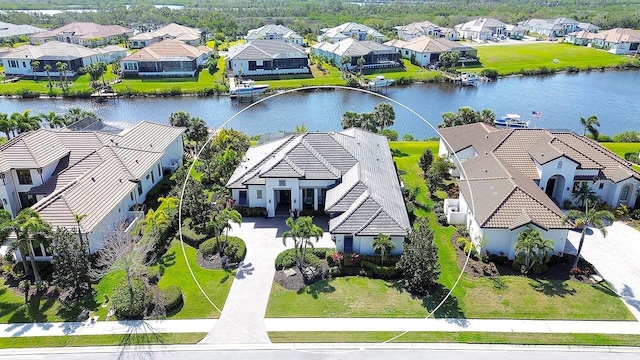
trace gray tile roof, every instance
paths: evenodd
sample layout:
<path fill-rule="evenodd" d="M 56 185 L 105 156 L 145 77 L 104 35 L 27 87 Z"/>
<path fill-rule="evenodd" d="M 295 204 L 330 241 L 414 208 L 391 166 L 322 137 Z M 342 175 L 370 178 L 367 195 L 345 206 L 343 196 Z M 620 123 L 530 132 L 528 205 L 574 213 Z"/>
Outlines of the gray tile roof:
<path fill-rule="evenodd" d="M 242 44 L 229 48 L 228 60 L 265 60 L 291 58 L 307 58 L 307 55 L 304 49 L 298 45 L 280 41 L 264 40 L 256 40 L 249 43 Z"/>
<path fill-rule="evenodd" d="M 393 47 L 385 45 L 372 41 L 361 41 L 351 38 L 347 38 L 335 43 L 325 42 L 318 43 L 312 46 L 315 49 L 336 54 L 336 55 L 343 56 L 360 57 L 365 56 L 370 53 L 395 53 L 397 52 Z"/>
<path fill-rule="evenodd" d="M 257 40 L 264 39 L 269 34 L 280 34 L 284 38 L 288 39 L 293 38 L 302 39 L 302 36 L 301 36 L 292 30 L 282 25 L 268 24 L 256 29 L 250 29 L 244 39 L 251 40 Z"/>
<path fill-rule="evenodd" d="M 40 45 L 24 45 L 10 52 L 4 54 L 0 57 L 7 59 L 22 59 L 37 60 L 41 61 L 46 60 L 69 60 L 80 59 L 92 56 L 96 56 L 100 54 L 100 52 L 94 49 L 90 49 L 80 45 L 66 43 L 55 41 L 50 41 Z"/>
<path fill-rule="evenodd" d="M 41 217 L 55 227 L 64 226 L 77 226 L 73 218 L 73 214 L 87 214 L 81 225 L 82 230 L 86 233 L 93 232 L 104 219 L 137 185 L 130 180 L 141 179 L 152 165 L 159 161 L 169 145 L 183 134 L 184 129 L 143 121 L 132 128 L 117 135 L 104 133 L 81 131 L 59 131 L 43 129 L 23 134 L 0 147 L 0 165 L 18 168 L 37 168 L 46 163 L 58 162 L 53 174 L 45 183 L 30 190 L 31 194 L 47 195 L 32 208 L 41 213 Z"/>
<path fill-rule="evenodd" d="M 398 180 L 386 137 L 357 129 L 351 129 L 340 132 L 297 134 L 249 149 L 244 159 L 229 180 L 227 188 L 244 188 L 252 184 L 263 184 L 266 177 L 293 177 L 301 179 L 342 179 L 341 183 L 327 191 L 326 210 L 332 212 L 344 212 L 339 216 L 330 220 L 329 229 L 333 232 L 343 232 L 361 235 L 377 235 L 381 226 L 385 226 L 385 233 L 393 235 L 405 235 L 410 226 Z"/>
<path fill-rule="evenodd" d="M 44 31 L 44 29 L 39 28 L 29 25 L 23 24 L 25 25 L 17 25 L 9 23 L 4 22 L 0 22 L 0 39 L 7 38 L 16 37 L 22 35 L 27 35 L 39 32 Z"/>

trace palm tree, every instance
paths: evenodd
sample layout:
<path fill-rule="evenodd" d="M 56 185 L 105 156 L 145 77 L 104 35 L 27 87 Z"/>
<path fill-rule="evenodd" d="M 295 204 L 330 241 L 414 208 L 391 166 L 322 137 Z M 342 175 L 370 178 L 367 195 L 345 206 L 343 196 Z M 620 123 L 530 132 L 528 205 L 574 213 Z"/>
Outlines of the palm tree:
<path fill-rule="evenodd" d="M 385 127 L 392 126 L 396 117 L 394 109 L 392 105 L 388 103 L 382 102 L 375 106 L 374 110 L 373 115 L 375 119 L 375 125 L 379 128 L 381 133 Z"/>
<path fill-rule="evenodd" d="M 70 108 L 64 116 L 66 125 L 70 125 L 76 122 L 84 119 L 89 117 L 94 118 L 96 118 L 96 115 L 92 112 L 83 110 L 83 109 L 76 107 L 72 108 Z"/>
<path fill-rule="evenodd" d="M 62 89 L 65 90 L 66 86 L 66 71 L 68 67 L 69 66 L 65 63 L 61 62 L 57 62 L 56 65 L 56 70 L 58 71 Z"/>
<path fill-rule="evenodd" d="M 390 236 L 379 233 L 372 243 L 372 247 L 375 252 L 380 252 L 381 258 L 381 265 L 384 266 L 384 261 L 387 254 L 394 250 L 396 246 L 394 242 L 391 240 Z"/>
<path fill-rule="evenodd" d="M 40 119 L 44 122 L 48 123 L 49 127 L 52 128 L 56 128 L 60 127 L 61 128 L 67 125 L 64 117 L 58 114 L 54 111 L 50 111 L 50 112 L 45 114 L 45 113 L 39 115 Z"/>
<path fill-rule="evenodd" d="M 290 228 L 283 233 L 283 244 L 285 245 L 288 238 L 292 239 L 294 243 L 294 250 L 296 254 L 297 264 L 300 269 L 305 262 L 305 256 L 307 247 L 309 246 L 313 247 L 311 240 L 314 237 L 317 243 L 323 235 L 323 230 L 313 223 L 312 217 L 306 216 L 302 216 L 295 220 L 291 217 L 286 220 L 286 225 Z"/>
<path fill-rule="evenodd" d="M 181 110 L 171 114 L 169 118 L 169 123 L 171 126 L 182 127 L 189 127 L 191 123 L 191 118 L 190 114 Z"/>
<path fill-rule="evenodd" d="M 240 225 L 242 221 L 242 217 L 240 213 L 236 210 L 228 208 L 224 208 L 224 209 L 220 211 L 212 216 L 208 224 L 210 228 L 214 231 L 214 236 L 216 237 L 218 246 L 218 250 L 221 257 L 223 256 L 224 249 L 226 244 L 228 240 L 228 231 L 231 227 L 231 223 L 235 223 Z M 225 242 L 221 241 L 221 236 L 223 229 L 225 232 Z"/>
<path fill-rule="evenodd" d="M 590 208 L 586 205 L 586 210 L 584 213 L 577 210 L 570 210 L 564 215 L 563 220 L 564 223 L 573 222 L 577 228 L 581 228 L 581 235 L 577 252 L 573 267 L 577 267 L 580 255 L 587 229 L 590 226 L 594 227 L 600 231 L 605 238 L 607 234 L 606 227 L 606 222 L 613 222 L 615 218 L 611 212 L 606 210 L 601 210 L 597 211 L 595 207 Z"/>
<path fill-rule="evenodd" d="M 39 66 L 40 66 L 40 62 L 38 61 L 31 61 L 30 64 L 33 75 L 33 79 L 35 82 L 36 78 L 36 72 Z"/>
<path fill-rule="evenodd" d="M 34 246 L 39 246 L 41 241 L 43 241 L 50 229 L 49 225 L 45 221 L 41 219 L 38 212 L 30 208 L 26 208 L 21 211 L 13 220 L 10 225 L 11 229 L 16 235 L 16 242 L 14 245 L 21 253 L 24 263 L 25 254 L 23 250 L 27 248 L 29 252 L 29 256 L 31 264 L 31 268 L 34 276 L 34 281 L 38 283 L 41 279 L 35 259 Z"/>
<path fill-rule="evenodd" d="M 586 202 L 591 202 L 593 205 L 601 200 L 595 191 L 589 186 L 587 182 L 582 182 L 578 188 L 573 191 L 572 195 L 572 199 L 580 201 L 581 206 L 585 206 Z"/>
<path fill-rule="evenodd" d="M 360 75 L 362 75 L 363 71 L 363 67 L 366 63 L 366 59 L 365 61 L 364 57 L 361 57 L 357 59 L 357 64 L 360 70 Z"/>
<path fill-rule="evenodd" d="M 591 115 L 586 119 L 582 117 L 580 118 L 580 122 L 583 127 L 583 135 L 584 137 L 588 131 L 591 135 L 592 135 L 593 139 L 597 141 L 599 136 L 599 131 L 597 127 L 601 126 L 600 125 L 599 121 L 596 115 Z"/>
<path fill-rule="evenodd" d="M 4 113 L 0 113 L 0 131 L 4 133 L 6 136 L 7 140 L 11 139 L 11 133 L 13 133 L 14 132 L 16 127 L 16 123 L 13 117 L 9 117 L 8 114 Z"/>
<path fill-rule="evenodd" d="M 52 69 L 51 65 L 47 64 L 45 64 L 43 68 L 46 73 L 48 81 L 48 85 L 50 92 L 52 89 L 53 85 L 52 85 L 50 73 Z"/>
<path fill-rule="evenodd" d="M 38 116 L 32 116 L 28 108 L 21 113 L 16 112 L 11 115 L 11 119 L 16 122 L 16 129 L 18 133 L 22 133 L 39 129 L 41 124 Z"/>

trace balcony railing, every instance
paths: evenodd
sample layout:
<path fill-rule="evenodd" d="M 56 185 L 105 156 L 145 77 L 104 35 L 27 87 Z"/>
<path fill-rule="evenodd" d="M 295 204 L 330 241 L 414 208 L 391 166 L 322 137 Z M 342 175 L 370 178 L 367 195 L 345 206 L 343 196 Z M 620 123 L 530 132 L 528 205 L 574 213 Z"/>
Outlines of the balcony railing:
<path fill-rule="evenodd" d="M 460 203 L 458 199 L 445 199 L 444 204 L 444 211 L 447 218 L 447 222 L 450 224 L 466 224 L 466 212 L 460 212 Z"/>

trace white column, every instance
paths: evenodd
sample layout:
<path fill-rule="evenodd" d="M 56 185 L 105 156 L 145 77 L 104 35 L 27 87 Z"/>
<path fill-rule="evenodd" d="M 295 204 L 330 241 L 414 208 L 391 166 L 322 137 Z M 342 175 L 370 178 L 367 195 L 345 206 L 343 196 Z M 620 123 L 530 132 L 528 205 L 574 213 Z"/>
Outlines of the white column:
<path fill-rule="evenodd" d="M 315 188 L 313 188 L 313 193 L 314 191 L 313 198 L 313 205 L 314 211 L 318 211 L 318 199 L 319 189 Z"/>

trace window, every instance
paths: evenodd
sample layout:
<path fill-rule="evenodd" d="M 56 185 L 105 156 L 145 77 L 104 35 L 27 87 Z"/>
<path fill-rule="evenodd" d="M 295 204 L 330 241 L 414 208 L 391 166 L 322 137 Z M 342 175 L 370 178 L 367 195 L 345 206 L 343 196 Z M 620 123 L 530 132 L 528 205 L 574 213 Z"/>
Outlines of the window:
<path fill-rule="evenodd" d="M 158 177 L 161 177 L 161 167 L 159 163 L 157 166 L 158 173 Z"/>
<path fill-rule="evenodd" d="M 256 198 L 258 199 L 262 199 L 263 197 L 263 191 L 261 190 L 256 190 Z"/>
<path fill-rule="evenodd" d="M 558 169 L 561 169 L 563 165 L 563 161 L 558 161 L 557 166 Z"/>
<path fill-rule="evenodd" d="M 14 60 L 10 60 L 8 61 L 9 67 L 14 68 L 20 67 L 18 65 L 18 62 Z"/>
<path fill-rule="evenodd" d="M 130 194 L 130 200 L 133 201 L 134 201 L 134 196 L 132 191 Z"/>
<path fill-rule="evenodd" d="M 24 185 L 29 185 L 33 184 L 31 176 L 30 170 L 16 170 L 19 184 Z"/>
<path fill-rule="evenodd" d="M 247 191 L 243 190 L 239 191 L 239 205 L 247 206 Z"/>
<path fill-rule="evenodd" d="M 279 180 L 279 186 L 286 186 L 286 180 Z"/>
<path fill-rule="evenodd" d="M 22 62 L 22 67 L 26 68 L 27 66 L 25 61 Z"/>
<path fill-rule="evenodd" d="M 142 195 L 143 191 L 142 185 L 141 182 L 138 182 L 138 186 L 137 187 L 139 196 L 140 195 Z"/>
<path fill-rule="evenodd" d="M 152 170 L 150 174 L 151 176 L 152 183 L 155 183 L 155 178 L 154 173 Z"/>
<path fill-rule="evenodd" d="M 604 183 L 600 183 L 599 185 L 599 189 L 603 189 L 604 185 Z"/>
<path fill-rule="evenodd" d="M 626 185 L 622 188 L 622 189 L 620 197 L 620 201 L 628 201 L 629 199 L 629 195 L 631 187 L 632 186 Z"/>
<path fill-rule="evenodd" d="M 145 178 L 147 180 L 149 180 L 150 175 L 148 173 Z"/>

